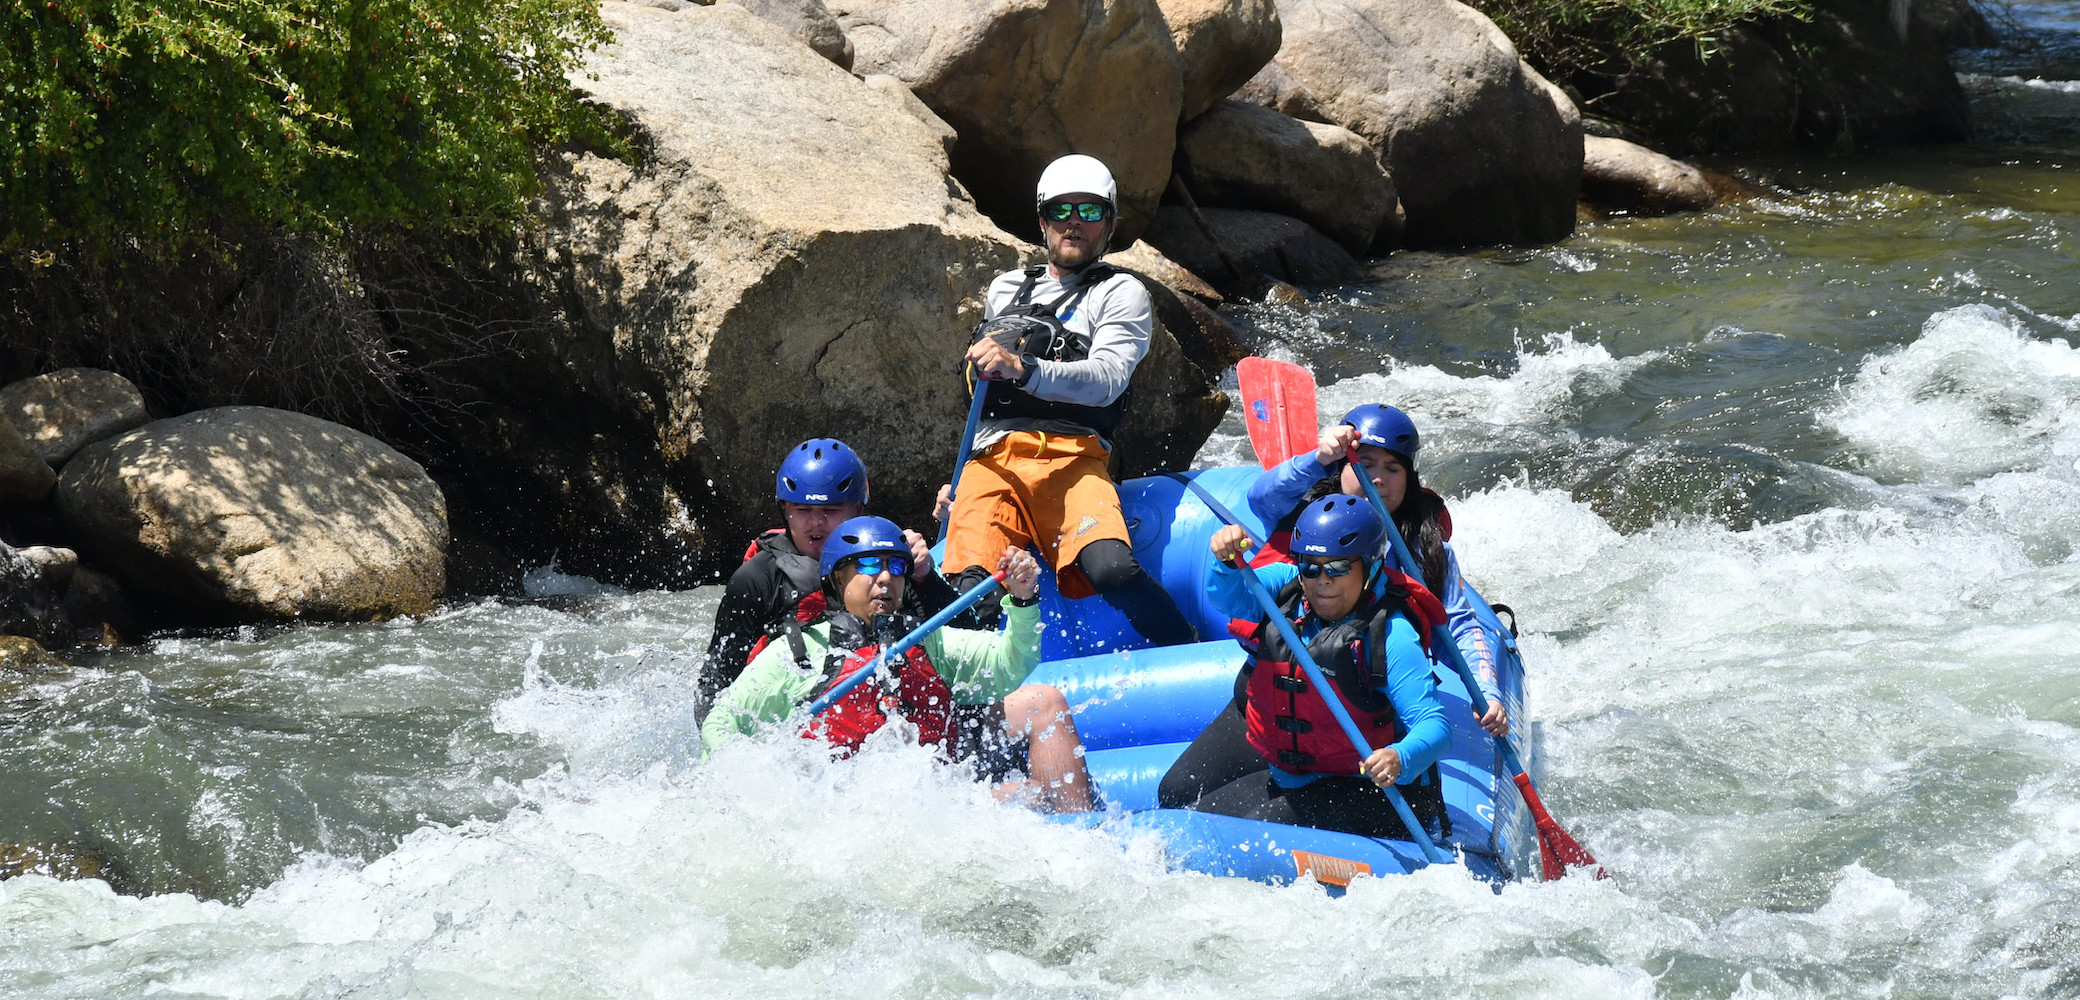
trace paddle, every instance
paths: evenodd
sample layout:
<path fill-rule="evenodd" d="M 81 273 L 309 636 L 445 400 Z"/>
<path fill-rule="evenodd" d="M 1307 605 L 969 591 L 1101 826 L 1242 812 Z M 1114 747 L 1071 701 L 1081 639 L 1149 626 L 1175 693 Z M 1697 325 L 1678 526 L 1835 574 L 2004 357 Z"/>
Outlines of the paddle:
<path fill-rule="evenodd" d="M 1329 686 L 1328 682 L 1272 596 L 1246 562 L 1238 557 L 1235 564 L 1270 622 L 1277 627 L 1295 660 L 1300 664 L 1315 692 L 1322 698 L 1362 760 L 1369 758 L 1373 751 Z M 1398 788 L 1391 784 L 1381 787 L 1412 839 L 1432 863 L 1449 864 L 1455 859 L 1436 845 L 1414 816 Z"/>
<path fill-rule="evenodd" d="M 1559 826 L 1547 810 L 1514 749 L 1506 738 L 1494 737 L 1496 745 L 1531 814 L 1539 843 L 1543 879 L 1549 881 L 1563 877 L 1567 868 L 1594 866 L 1596 878 L 1609 878 L 1609 874 L 1581 844 Z M 1346 454 L 1367 498 L 1382 517 L 1393 555 L 1406 574 L 1421 580 L 1421 572 L 1364 466 L 1360 464 L 1354 447 Z M 1449 666 L 1457 673 L 1466 689 L 1477 717 L 1486 715 L 1489 703 L 1446 626 L 1440 624 L 1433 629 L 1432 648 L 1442 651 Z"/>
<path fill-rule="evenodd" d="M 1006 572 L 1001 570 L 979 583 L 892 645 L 882 650 L 866 668 L 858 671 L 833 686 L 809 705 L 807 715 L 819 715 L 877 672 L 888 662 L 905 654 L 930 634 L 967 609 L 1006 579 Z"/>
<path fill-rule="evenodd" d="M 1318 435 L 1316 424 L 1316 388 L 1312 375 L 1299 365 L 1258 357 L 1243 358 L 1237 365 L 1238 384 L 1243 397 L 1243 416 L 1250 441 L 1262 467 L 1268 469 L 1293 456 L 1314 449 Z"/>
<path fill-rule="evenodd" d="M 971 383 L 972 399 L 958 451 L 956 463 L 948 487 L 948 512 L 946 518 L 940 522 L 937 544 L 943 545 L 949 532 L 951 517 L 951 505 L 963 470 L 971 456 L 974 439 L 984 406 L 989 387 L 978 383 Z"/>

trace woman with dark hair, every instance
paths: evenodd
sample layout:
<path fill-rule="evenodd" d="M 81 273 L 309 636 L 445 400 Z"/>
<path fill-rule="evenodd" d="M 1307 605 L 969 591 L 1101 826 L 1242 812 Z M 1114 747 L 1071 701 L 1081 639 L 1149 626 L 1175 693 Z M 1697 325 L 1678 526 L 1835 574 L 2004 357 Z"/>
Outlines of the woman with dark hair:
<path fill-rule="evenodd" d="M 1308 501 L 1339 494 L 1361 496 L 1364 491 L 1347 456 L 1355 447 L 1359 465 L 1371 479 L 1418 564 L 1421 582 L 1442 601 L 1448 615 L 1450 633 L 1487 697 L 1489 712 L 1478 720 L 1482 730 L 1499 737 L 1508 734 L 1508 720 L 1497 685 L 1495 640 L 1479 622 L 1450 544 L 1451 518 L 1442 498 L 1423 487 L 1415 465 L 1421 442 L 1413 422 L 1398 408 L 1378 403 L 1358 406 L 1321 434 L 1316 451 L 1295 456 L 1260 475 L 1249 490 L 1249 506 L 1265 524 L 1275 525 L 1268 549 L 1283 554 L 1295 519 Z"/>

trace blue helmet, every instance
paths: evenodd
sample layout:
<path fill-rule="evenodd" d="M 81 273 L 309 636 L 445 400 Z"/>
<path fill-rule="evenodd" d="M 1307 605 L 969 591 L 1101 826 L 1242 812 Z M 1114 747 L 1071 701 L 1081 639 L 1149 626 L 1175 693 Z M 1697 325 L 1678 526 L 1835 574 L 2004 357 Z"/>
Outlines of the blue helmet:
<path fill-rule="evenodd" d="M 834 439 L 823 438 L 805 441 L 789 452 L 776 473 L 775 488 L 777 499 L 783 502 L 823 505 L 852 502 L 865 503 L 868 493 L 867 470 L 855 452 L 843 443 Z"/>
<path fill-rule="evenodd" d="M 1420 448 L 1420 439 L 1414 424 L 1407 415 L 1397 408 L 1386 404 L 1363 404 L 1345 415 L 1340 423 L 1352 425 L 1358 432 L 1361 444 L 1372 445 L 1400 455 L 1412 469 Z"/>
<path fill-rule="evenodd" d="M 1378 515 L 1367 499 L 1338 494 L 1309 503 L 1300 514 L 1292 533 L 1291 551 L 1295 556 L 1350 557 L 1375 558 L 1384 537 L 1384 528 Z"/>
<path fill-rule="evenodd" d="M 860 515 L 842 522 L 825 541 L 819 563 L 820 575 L 827 579 L 842 561 L 857 556 L 875 554 L 894 554 L 908 557 L 911 552 L 910 544 L 899 527 L 888 519 L 873 515 Z"/>

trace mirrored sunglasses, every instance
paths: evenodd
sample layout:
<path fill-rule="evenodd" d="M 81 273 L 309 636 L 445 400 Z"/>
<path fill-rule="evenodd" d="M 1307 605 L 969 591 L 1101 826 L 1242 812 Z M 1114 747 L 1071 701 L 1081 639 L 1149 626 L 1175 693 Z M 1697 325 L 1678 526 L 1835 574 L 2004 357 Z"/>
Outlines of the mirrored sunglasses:
<path fill-rule="evenodd" d="M 857 572 L 867 576 L 877 576 L 885 569 L 890 575 L 900 577 L 906 575 L 910 567 L 910 562 L 907 558 L 900 556 L 867 555 L 859 557 L 853 562 Z"/>
<path fill-rule="evenodd" d="M 1052 202 L 1043 206 L 1042 213 L 1047 220 L 1058 222 L 1067 221 L 1073 216 L 1081 221 L 1094 223 L 1104 221 L 1111 214 L 1111 207 L 1103 203 L 1095 202 L 1070 203 L 1066 202 Z"/>
<path fill-rule="evenodd" d="M 1298 567 L 1299 577 L 1311 580 L 1324 576 L 1331 578 L 1340 578 L 1351 572 L 1359 560 L 1347 558 L 1328 561 L 1324 563 L 1300 563 Z"/>

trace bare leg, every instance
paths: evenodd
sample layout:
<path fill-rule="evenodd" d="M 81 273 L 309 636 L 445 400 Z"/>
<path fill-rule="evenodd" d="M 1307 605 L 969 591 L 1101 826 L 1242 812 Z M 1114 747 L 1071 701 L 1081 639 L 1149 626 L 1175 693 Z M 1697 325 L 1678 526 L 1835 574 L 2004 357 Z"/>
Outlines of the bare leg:
<path fill-rule="evenodd" d="M 1093 807 L 1090 779 L 1084 763 L 1081 740 L 1063 695 L 1055 687 L 1044 685 L 1023 685 L 1005 698 L 1005 727 L 1007 734 L 1028 739 L 1028 764 L 1031 790 L 1036 794 L 1038 807 L 1045 812 L 1089 812 Z"/>

